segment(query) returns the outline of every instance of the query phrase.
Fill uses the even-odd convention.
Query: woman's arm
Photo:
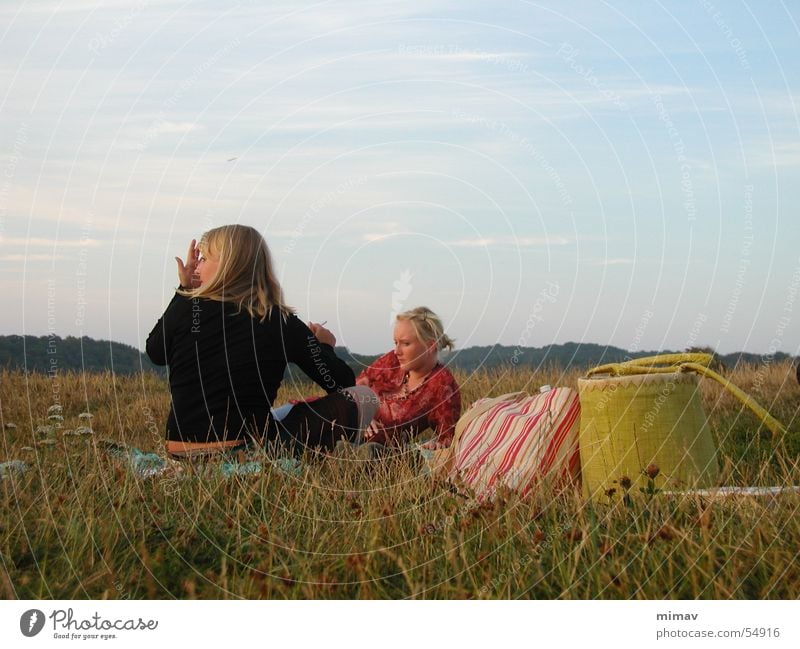
[[[436,435],[432,441],[434,446],[441,447],[449,446],[453,438],[456,424],[461,415],[461,397],[459,387],[450,373],[446,372],[442,377],[442,381],[437,383],[431,394],[434,404],[428,415],[428,420]]]
[[[186,299],[176,293],[171,300],[164,313],[148,336],[146,343],[146,354],[155,365],[163,366],[167,364],[176,326],[180,319],[179,312]]]
[[[367,372],[367,368],[363,369],[358,375],[355,380],[355,384],[370,387],[371,383]]]
[[[398,388],[403,374],[398,361],[394,353],[390,351],[376,359],[360,373],[356,379],[356,384],[371,387],[376,394],[380,397],[384,392],[391,391]]]
[[[157,365],[162,366],[167,364],[172,341],[171,333],[176,323],[172,322],[168,332],[166,323],[167,315],[176,308],[176,303],[181,297],[176,292],[164,313],[148,336],[146,343],[146,352],[151,361]],[[184,289],[196,288],[199,284],[199,280],[196,274],[200,251],[195,239],[192,239],[189,245],[185,263],[176,255],[179,288]]]
[[[319,341],[309,328],[294,315],[288,317],[286,325],[286,354],[287,360],[297,364],[307,376],[329,393],[355,385],[355,376],[351,368],[342,360],[336,356],[332,345]]]

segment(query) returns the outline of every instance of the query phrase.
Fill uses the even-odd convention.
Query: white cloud
[[[38,2],[29,0],[18,7],[7,6],[0,9],[0,14],[68,14],[115,10],[140,11],[145,8],[152,8],[158,6],[172,6],[181,4],[183,0],[95,0],[58,0],[54,1],[48,0]]]
[[[596,266],[610,266],[631,265],[637,262],[636,260],[631,258],[609,258],[611,259],[594,260],[590,262],[591,265]]]
[[[32,262],[45,261],[52,262],[66,259],[66,257],[61,255],[35,254],[26,255],[24,254],[11,254],[9,255],[0,255],[0,261],[25,262]]]
[[[29,238],[15,237],[6,237],[0,236],[0,246],[33,247],[92,247],[100,245],[102,242],[95,239],[80,239],[76,240],[62,239],[40,238],[33,237]]]
[[[388,233],[364,233],[362,236],[362,240],[366,242],[375,242],[389,239],[396,236],[407,235],[411,235],[415,233],[408,231],[395,231]]]
[[[491,237],[464,239],[448,242],[448,245],[455,247],[534,247],[562,246],[570,244],[571,240],[563,236],[545,237],[522,237],[502,236],[500,237]]]
[[[182,133],[187,133],[198,129],[198,124],[191,122],[172,122],[166,121],[156,124],[153,128],[148,130],[148,134],[156,135]]]
[[[796,167],[800,166],[800,143],[794,142],[784,144],[764,143],[764,147],[758,147],[748,158],[749,161],[754,162],[759,166],[770,167]]]

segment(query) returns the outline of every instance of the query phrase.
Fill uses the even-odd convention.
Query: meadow
[[[186,466],[181,473],[142,479],[122,460],[109,456],[101,440],[110,439],[160,454],[169,399],[166,381],[151,374],[123,377],[108,374],[46,374],[0,373],[0,423],[4,427],[0,461],[22,460],[31,468],[24,472],[7,471],[0,483],[0,594],[3,598],[114,599],[157,598],[540,598],[549,599],[800,598],[800,495],[712,498],[697,496],[637,495],[631,502],[587,503],[578,489],[540,490],[521,501],[510,492],[482,505],[427,474],[415,453],[401,453],[374,461],[327,457],[307,458],[299,472],[286,471],[266,461],[260,474],[224,476],[212,466]],[[732,369],[728,376],[787,426],[786,434],[776,438],[714,382],[702,381],[702,398],[719,450],[722,485],[800,485],[800,390],[790,363],[766,363]],[[522,390],[534,391],[542,384],[574,386],[580,373],[551,367],[539,372],[504,369],[457,374],[465,405],[481,397]],[[314,385],[296,384],[281,390],[279,401],[319,393]]]

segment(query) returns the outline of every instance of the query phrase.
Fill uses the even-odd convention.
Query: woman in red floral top
[[[364,441],[399,446],[429,427],[436,433],[428,446],[443,447],[451,443],[456,423],[461,413],[460,389],[451,372],[438,361],[438,351],[446,348],[453,349],[453,341],[444,333],[442,323],[436,314],[426,307],[419,307],[398,315],[394,331],[395,348],[375,361],[357,377],[356,384],[367,386],[373,390],[379,399],[378,411],[364,435]]]

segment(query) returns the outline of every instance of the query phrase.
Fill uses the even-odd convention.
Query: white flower
[[[81,419],[88,420],[93,418],[92,414],[88,412],[83,412],[79,414],[79,418]]]
[[[62,406],[58,404],[57,404],[50,406],[48,409],[48,414],[60,414],[62,411]]]
[[[17,427],[16,423],[8,422],[6,423],[5,424],[5,428],[8,429],[16,429]]]

